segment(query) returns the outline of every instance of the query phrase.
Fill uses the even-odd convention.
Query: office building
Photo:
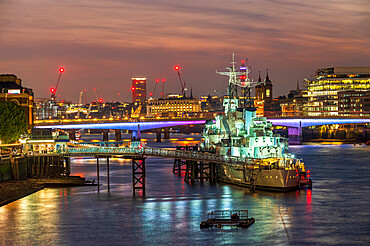
[[[30,129],[33,127],[33,123],[34,101],[34,94],[32,89],[28,88],[22,86],[22,80],[13,74],[2,74],[0,77],[0,102],[13,102],[22,107],[26,117],[27,128]]]
[[[147,97],[146,96],[146,78],[140,77],[136,77],[138,78],[132,78],[132,88],[131,86],[132,94],[132,101],[133,103],[137,102],[142,104],[145,103]]]
[[[308,116],[335,116],[339,115],[339,111],[344,112],[338,108],[338,92],[355,91],[363,92],[370,90],[370,67],[331,67],[329,68],[318,69],[314,77],[310,79],[306,79],[307,85],[307,95],[305,95],[308,99],[307,103],[305,104],[304,109]],[[346,107],[346,111],[350,108]]]
[[[147,113],[148,117],[193,117],[194,113],[201,112],[201,103],[198,99],[188,98],[169,98],[165,99],[152,99],[148,100],[147,106]]]
[[[370,90],[366,91],[344,91],[338,92],[338,115],[340,116],[361,117],[365,117],[363,116],[369,117],[370,115]]]

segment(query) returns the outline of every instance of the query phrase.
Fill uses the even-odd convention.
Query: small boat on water
[[[248,217],[248,210],[216,210],[207,214],[207,220],[201,222],[200,227],[201,229],[206,228],[212,228],[214,227],[221,228],[224,226],[238,227],[242,228],[246,228],[253,224],[256,220],[252,217]]]

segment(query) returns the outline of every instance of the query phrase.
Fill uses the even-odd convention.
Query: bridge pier
[[[119,129],[115,129],[115,140],[116,142],[120,142],[122,138],[121,135],[121,130]]]
[[[142,196],[145,196],[145,180],[146,176],[145,161],[145,157],[141,157],[143,158],[133,158],[132,161],[132,174],[133,180],[132,178],[133,186],[133,196],[136,196],[136,191],[141,191]]]
[[[131,141],[141,141],[141,138],[140,125],[138,125],[138,130],[132,130],[131,135]]]
[[[185,125],[185,132],[184,130],[185,134],[190,134],[190,126],[189,125]]]
[[[76,139],[76,137],[75,130],[69,130],[69,140],[71,140],[75,141]]]
[[[109,130],[107,129],[103,129],[103,133],[102,131],[103,135],[103,142],[108,142],[109,140]]]
[[[164,134],[163,139],[169,139],[170,137],[170,133],[169,128],[164,128]]]
[[[302,144],[302,128],[300,127],[288,127],[288,132],[289,144],[300,145]]]
[[[157,129],[156,132],[156,142],[161,142],[161,129]]]

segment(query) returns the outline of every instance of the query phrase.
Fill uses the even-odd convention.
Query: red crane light
[[[245,63],[244,59],[243,61],[242,59],[241,63]]]
[[[162,79],[162,82],[165,82],[165,79]]]
[[[131,90],[134,91],[135,91],[135,87],[131,87]]]
[[[149,96],[152,97],[153,95],[153,93],[149,93]]]
[[[50,92],[53,93],[55,93],[55,88],[51,87],[53,88],[50,88]]]
[[[103,99],[101,97],[98,102],[101,103],[103,103]]]
[[[159,81],[159,79],[156,79],[156,83],[160,82]]]
[[[181,68],[177,65],[174,67],[176,71],[177,71]]]
[[[60,73],[62,73],[66,70],[62,67],[60,67],[59,70]]]

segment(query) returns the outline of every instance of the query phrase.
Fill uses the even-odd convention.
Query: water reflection
[[[251,192],[244,188],[223,184],[195,183],[191,185],[172,173],[172,159],[151,158],[147,159],[147,197],[132,198],[131,161],[113,158],[110,161],[111,193],[107,193],[105,160],[101,160],[100,170],[102,186],[100,193],[93,187],[45,189],[0,208],[0,245],[48,244],[149,245],[160,245],[177,244],[182,245],[227,244],[232,245],[257,244],[273,245],[282,244],[352,244],[355,237],[355,244],[366,244],[368,240],[368,219],[370,215],[367,207],[370,202],[368,179],[370,168],[367,164],[369,149],[345,145],[334,147],[330,149],[326,146],[300,146],[291,148],[295,155],[304,159],[311,172],[314,183],[314,189],[287,193],[280,193],[264,191]],[[199,225],[209,211],[221,209],[248,209],[251,215],[257,220],[248,230],[226,228],[222,229],[200,230]],[[88,179],[96,179],[96,160],[84,158],[72,158],[72,173],[82,174]],[[185,143],[179,139],[190,138],[186,136],[177,136],[178,140],[165,140],[157,146],[169,147]],[[200,137],[196,135],[191,135],[195,140],[184,140],[199,143]],[[147,136],[149,145],[156,146],[153,139]]]

